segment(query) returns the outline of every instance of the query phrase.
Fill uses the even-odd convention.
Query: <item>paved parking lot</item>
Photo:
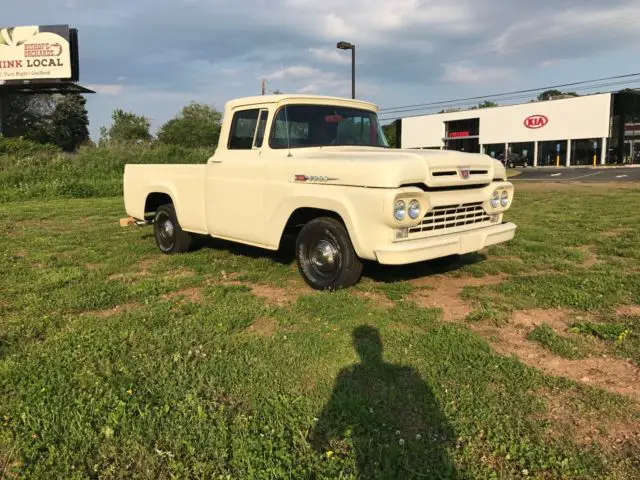
[[[640,168],[634,167],[606,168],[551,168],[518,168],[520,175],[511,178],[512,181],[564,182],[640,182]]]

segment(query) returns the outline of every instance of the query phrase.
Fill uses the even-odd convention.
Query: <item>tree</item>
[[[6,113],[4,117],[5,124],[3,128],[5,137],[24,137],[34,141],[47,142],[46,128],[48,119],[55,107],[55,102],[52,95],[33,95],[15,94],[8,97],[6,104]]]
[[[150,120],[146,117],[119,109],[115,109],[112,115],[113,123],[109,129],[101,127],[101,143],[110,142],[129,143],[139,141],[149,141],[152,137],[150,133]]]
[[[192,102],[192,103],[184,107],[180,113],[174,118],[170,120],[161,127],[158,133],[158,138],[161,142],[169,144],[180,145],[187,147],[216,147],[218,143],[221,128],[222,114],[211,106]]]
[[[65,151],[75,151],[78,147],[89,139],[89,133],[88,128],[89,122],[88,113],[86,109],[86,99],[79,94],[69,94],[61,97],[57,102],[45,130],[48,138],[48,143],[52,143],[57,145]]]
[[[395,122],[382,126],[385,136],[390,146],[395,148],[397,145],[397,126],[396,122]]]
[[[499,106],[497,102],[486,100],[482,102],[478,105],[479,110],[480,109],[485,108],[490,108],[497,107]]]
[[[537,99],[540,101],[545,101],[549,100],[554,97],[570,96],[575,97],[580,96],[575,92],[561,92],[560,90],[552,89],[553,90],[548,90],[538,95]]]

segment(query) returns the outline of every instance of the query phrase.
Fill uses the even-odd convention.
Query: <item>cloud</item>
[[[475,67],[459,64],[448,64],[444,66],[444,72],[442,76],[442,81],[462,84],[492,82],[498,80],[503,80],[509,76],[513,75],[513,71],[507,68],[489,68]]]
[[[295,79],[293,80],[302,79],[306,79],[310,78],[315,77],[321,74],[321,71],[317,69],[302,65],[295,65],[280,70],[265,76],[266,80],[280,80],[287,79],[285,80]]]
[[[315,92],[325,94],[350,94],[350,53],[336,50],[337,41],[349,41],[357,46],[357,93],[385,106],[456,98],[464,84],[466,94],[486,94],[488,82],[501,83],[496,90],[525,88],[592,78],[594,66],[611,73],[627,73],[626,62],[640,53],[640,4],[638,0],[538,0],[534,2],[451,0],[286,0],[182,0],[138,0],[131,2],[124,0],[66,0],[74,7],[66,10],[51,0],[31,0],[29,10],[16,1],[3,6],[4,24],[33,25],[33,10],[48,23],[67,23],[79,29],[81,83],[96,85],[101,90],[100,101],[91,101],[92,130],[119,104],[130,105],[160,121],[174,114],[181,99],[201,99],[221,105],[226,99],[259,93],[261,77],[268,77],[270,90]]]
[[[311,55],[313,59],[317,60],[323,63],[336,64],[336,65],[349,64],[351,61],[350,55],[343,53],[339,52],[336,48],[328,49],[330,48],[309,48],[308,51]]]
[[[117,84],[91,84],[86,87],[97,92],[95,93],[114,96],[120,95],[122,93],[124,86]]]

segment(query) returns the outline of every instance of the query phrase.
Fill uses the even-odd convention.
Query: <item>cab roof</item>
[[[323,101],[343,104],[347,103],[362,108],[369,110],[378,111],[378,106],[370,102],[350,98],[303,94],[275,94],[273,95],[265,95],[248,97],[244,97],[228,101],[225,106],[226,109],[234,109],[238,107],[256,104],[260,104],[279,103],[285,101],[298,101],[303,102],[308,101],[312,103],[318,103],[318,101]]]

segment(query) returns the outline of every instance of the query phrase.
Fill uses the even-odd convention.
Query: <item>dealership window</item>
[[[501,143],[499,144],[488,144],[484,146],[484,153],[503,162],[504,158],[505,148],[505,143]]]
[[[446,150],[451,150],[475,153],[480,153],[479,134],[480,125],[478,117],[472,119],[468,119],[445,122],[445,135],[444,142]]]
[[[567,147],[567,140],[559,140],[557,141],[544,141],[538,143],[538,166],[554,166],[558,163],[561,167],[566,165]]]
[[[534,142],[523,142],[521,143],[515,143],[509,144],[509,150],[507,156],[507,166],[511,168],[521,166],[533,166],[534,146],[535,148]]]
[[[596,164],[600,164],[602,142],[601,139],[580,139],[576,140],[572,140],[571,151],[571,165],[593,165],[595,155]]]
[[[479,118],[475,118],[469,119],[445,122],[446,128],[446,138],[458,138],[474,136],[478,136],[480,127],[479,122]]]
[[[640,163],[640,93],[632,91],[626,91],[613,94],[613,109],[611,121],[611,137],[608,142],[608,147],[606,163],[615,163],[619,164]]]

